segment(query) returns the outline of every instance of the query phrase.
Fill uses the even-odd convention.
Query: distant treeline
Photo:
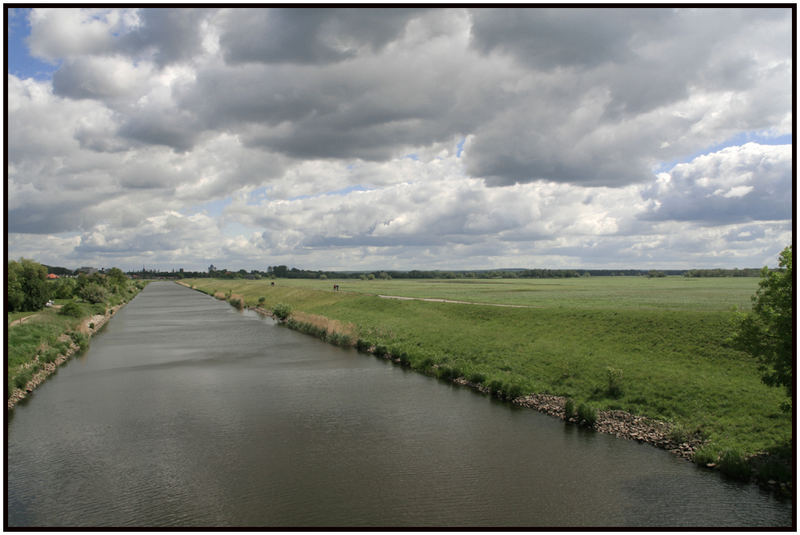
[[[519,269],[446,271],[438,270],[418,270],[402,271],[396,270],[374,271],[333,271],[300,269],[295,267],[289,268],[285,265],[269,266],[266,271],[241,269],[237,271],[232,271],[222,268],[205,271],[186,271],[182,270],[160,271],[152,270],[127,272],[131,276],[137,278],[161,278],[172,279],[197,278],[242,279],[281,278],[310,279],[363,279],[367,280],[410,279],[520,279],[524,278],[551,279],[602,276],[663,277],[667,275],[693,277],[757,277],[761,275],[761,269],[756,268],[734,269],[651,270],[623,269]]]
[[[732,269],[696,269],[688,270],[683,274],[687,277],[757,277],[761,276],[762,268],[747,268],[741,269],[736,268]]]

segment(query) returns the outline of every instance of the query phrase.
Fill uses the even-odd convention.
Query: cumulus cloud
[[[700,156],[688,163],[676,165],[669,173],[661,173],[653,185],[643,191],[643,197],[651,201],[648,210],[641,215],[641,219],[658,220],[699,221],[714,223],[731,223],[736,222],[790,220],[792,216],[792,162],[791,147],[787,145],[768,146],[752,142],[741,146],[729,147],[717,152]]]
[[[791,218],[791,146],[728,141],[752,135],[761,142],[793,131],[790,9],[495,9],[256,9],[200,8],[190,9],[31,9],[29,54],[59,66],[49,81],[8,77],[8,213],[12,250],[42,251],[18,237],[40,236],[86,263],[111,258],[137,265],[137,254],[152,260],[230,263],[235,259],[250,267],[302,261],[306,267],[451,267],[644,265],[674,258],[686,268],[716,262],[761,261],[780,250]]]

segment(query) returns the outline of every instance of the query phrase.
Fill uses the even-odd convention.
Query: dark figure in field
[[[274,286],[275,285],[274,280],[272,283],[271,281],[271,286]]]
[[[334,284],[333,286],[333,290],[336,291],[340,290],[339,289],[339,285],[338,284]]]

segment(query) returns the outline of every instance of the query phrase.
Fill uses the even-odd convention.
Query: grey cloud
[[[260,9],[233,9],[224,22],[220,38],[226,60],[230,63],[257,62],[266,63],[289,63],[312,64],[335,62],[354,57],[358,47],[366,45],[373,49],[378,49],[395,38],[403,29],[406,23],[419,10],[394,8],[386,9],[275,8],[270,10]]]
[[[53,89],[55,94],[75,99],[91,98],[100,100],[117,98],[130,93],[134,88],[116,72],[111,71],[109,62],[101,58],[78,58],[65,61],[53,76]]]
[[[202,34],[200,30],[201,23],[210,12],[204,9],[192,8],[169,8],[143,8],[139,10],[140,26],[120,37],[117,46],[119,50],[133,55],[151,51],[153,59],[157,65],[162,66],[172,63],[188,60],[202,49]]]
[[[197,119],[188,112],[177,110],[163,110],[153,109],[144,111],[128,117],[125,123],[120,126],[118,134],[123,137],[148,145],[161,145],[170,147],[179,152],[184,152],[190,150],[199,138],[201,133],[197,127]]]
[[[473,11],[472,45],[484,53],[498,51],[511,54],[522,62],[535,67],[549,69],[559,67],[590,67],[628,57],[630,53],[627,43],[634,28],[642,24],[644,18],[655,18],[653,11],[568,8],[522,8],[516,9],[500,8],[496,9],[477,9]]]

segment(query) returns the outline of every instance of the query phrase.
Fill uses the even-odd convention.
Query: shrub
[[[468,378],[469,382],[473,383],[474,384],[479,384],[483,383],[486,379],[485,375],[480,373],[471,373]]]
[[[95,323],[94,322],[90,322],[88,326],[90,330],[91,329],[94,329],[95,325]]]
[[[61,307],[59,314],[77,318],[84,316],[84,311],[81,306],[77,303],[73,302],[69,302]]]
[[[274,316],[281,321],[286,321],[289,317],[291,313],[291,306],[284,304],[277,304],[272,311]]]
[[[446,366],[441,366],[436,370],[436,374],[438,378],[443,380],[450,381],[458,376],[454,372],[454,370]]]
[[[434,360],[430,358],[426,358],[420,362],[415,369],[416,369],[424,373],[428,373],[432,368],[434,364]]]
[[[91,282],[86,284],[77,291],[79,297],[90,303],[95,304],[104,302],[106,299],[106,289],[98,283]]]
[[[243,310],[244,306],[243,300],[239,298],[231,298],[229,302],[233,306],[239,310]]]
[[[509,400],[513,400],[523,395],[523,390],[521,386],[517,384],[513,383],[503,384],[503,390],[505,399]]]
[[[370,347],[371,347],[370,343],[363,339],[359,338],[356,342],[356,349],[359,351],[364,352],[368,352]]]
[[[374,351],[374,355],[378,357],[384,357],[388,354],[388,350],[386,346],[382,345],[376,345]]]
[[[88,336],[79,332],[73,331],[69,333],[69,334],[74,343],[78,345],[81,350],[85,350],[88,346],[89,342]]]
[[[597,413],[596,409],[582,402],[578,407],[577,412],[577,417],[581,424],[589,427],[593,427],[597,420]]]
[[[571,398],[567,398],[565,405],[565,418],[567,421],[576,416],[575,403]]]
[[[329,342],[335,345],[342,347],[348,347],[353,345],[352,339],[349,335],[336,332],[331,332],[327,337]]]
[[[22,389],[32,378],[33,374],[31,370],[21,370],[15,377],[14,380],[14,385],[18,388]]]
[[[398,360],[401,365],[406,367],[410,365],[410,360],[408,354],[404,352],[403,352],[398,355]]]
[[[719,468],[722,473],[732,478],[742,480],[750,479],[751,471],[749,464],[741,452],[737,449],[727,449],[723,451],[719,461]]]
[[[495,380],[490,381],[488,385],[487,386],[491,393],[496,394],[494,395],[499,395],[500,392],[502,392],[502,386],[503,386],[501,381],[495,379]]]
[[[711,446],[703,446],[695,451],[693,456],[693,460],[696,464],[701,465],[706,465],[712,463],[716,463],[718,458],[717,453]]]
[[[607,393],[610,397],[617,398],[622,395],[622,382],[623,374],[622,370],[609,367],[606,369],[607,381]]]
[[[263,305],[266,299],[264,296],[260,296],[262,297],[259,297],[258,302],[259,306]]]
[[[47,363],[51,363],[55,361],[59,354],[59,350],[56,348],[49,348],[40,356],[40,360],[41,360]]]
[[[773,480],[786,482],[791,480],[791,471],[786,464],[774,459],[769,459],[759,467],[758,470],[759,479],[763,481]]]

